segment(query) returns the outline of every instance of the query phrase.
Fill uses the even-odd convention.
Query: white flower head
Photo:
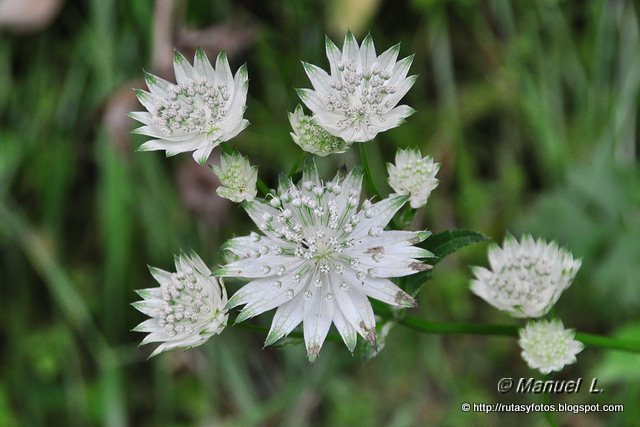
[[[571,364],[576,362],[576,355],[584,349],[584,344],[579,341],[575,340],[575,331],[565,328],[560,320],[541,320],[528,322],[525,328],[520,329],[520,334],[519,344],[522,349],[521,355],[530,368],[539,370],[542,374],[547,374],[553,371],[561,371],[565,365]]]
[[[136,291],[144,300],[131,304],[138,310],[151,317],[132,330],[148,333],[140,345],[155,342],[161,343],[149,357],[152,357],[162,352],[176,348],[191,348],[201,345],[214,335],[221,333],[227,324],[228,313],[226,309],[227,295],[223,284],[217,280],[197,254],[193,253],[189,255],[181,254],[175,258],[176,273],[172,273],[153,267],[149,267],[151,274],[161,286]]]
[[[244,64],[233,77],[226,54],[222,52],[218,55],[214,69],[202,49],[197,49],[192,66],[184,56],[175,50],[174,67],[177,84],[173,84],[149,73],[145,73],[145,78],[149,91],[137,90],[137,97],[147,111],[130,113],[131,117],[144,124],[134,132],[154,138],[140,146],[140,151],[166,150],[167,156],[193,151],[193,158],[201,164],[206,161],[213,148],[239,134],[250,123],[242,117],[245,111],[248,85],[247,69]]]
[[[256,185],[258,173],[257,167],[251,165],[247,159],[235,151],[231,154],[222,153],[221,158],[221,166],[213,165],[212,169],[220,181],[221,185],[217,189],[217,194],[222,197],[237,203],[241,202],[245,200],[249,201],[254,199],[257,193]]]
[[[345,38],[342,51],[328,38],[326,38],[326,51],[330,66],[330,74],[315,65],[304,63],[304,67],[314,89],[299,89],[298,93],[301,99],[314,114],[314,121],[328,132],[349,142],[363,142],[372,140],[377,134],[398,126],[415,111],[410,107],[405,105],[396,106],[414,83],[417,76],[406,77],[413,59],[413,55],[397,61],[400,45],[396,45],[377,56],[372,38],[367,34],[360,47],[352,33],[348,32]]]
[[[439,181],[435,177],[440,168],[440,164],[433,161],[430,156],[422,157],[420,151],[416,149],[397,150],[395,160],[395,164],[388,163],[389,184],[396,193],[409,196],[411,207],[415,209],[419,208],[425,205],[431,193],[437,186]]]
[[[529,235],[524,235],[519,243],[512,235],[506,237],[502,248],[495,246],[490,248],[488,254],[491,270],[475,266],[473,270],[476,278],[471,282],[471,290],[490,304],[501,310],[509,312],[512,316],[522,318],[527,317],[536,318],[545,315],[557,301],[564,290],[570,286],[581,265],[581,260],[573,258],[572,254],[561,248],[554,242],[548,243],[541,239],[536,241]]]
[[[361,169],[353,170],[343,178],[340,174],[327,183],[321,182],[314,162],[305,164],[301,181],[296,185],[288,178],[282,178],[277,193],[269,202],[259,199],[244,204],[245,209],[261,232],[229,240],[223,247],[231,262],[215,272],[219,276],[252,279],[229,299],[228,308],[245,305],[235,322],[240,322],[277,307],[265,345],[270,345],[286,335],[302,322],[305,342],[309,359],[314,361],[333,322],[349,350],[354,351],[358,333],[376,349],[375,317],[368,296],[394,306],[413,307],[415,300],[388,279],[395,277],[407,276],[432,267],[418,260],[433,256],[430,252],[414,245],[427,238],[430,233],[423,231],[384,231],[385,227],[407,200],[406,196],[395,195],[373,204],[366,199],[359,208],[362,177]]]
[[[323,157],[332,154],[345,153],[348,149],[350,144],[338,137],[332,135],[316,124],[311,117],[305,115],[301,106],[299,104],[293,113],[289,113],[289,120],[294,131],[290,134],[296,144],[304,151]]]

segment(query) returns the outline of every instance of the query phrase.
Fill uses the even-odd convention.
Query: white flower
[[[415,111],[406,105],[395,106],[413,85],[417,76],[405,77],[413,60],[413,55],[396,62],[400,46],[396,44],[377,57],[372,37],[367,34],[360,48],[352,33],[348,32],[341,52],[329,38],[326,39],[326,51],[329,61],[331,74],[312,64],[304,63],[304,68],[315,90],[299,89],[298,93],[301,99],[314,114],[314,121],[328,132],[349,142],[363,142],[372,140],[378,133],[398,126]]]
[[[302,150],[323,157],[332,154],[343,153],[347,151],[350,145],[341,138],[332,135],[313,122],[312,118],[305,115],[301,106],[298,105],[293,113],[289,113],[289,120],[294,132],[290,133],[294,141]]]
[[[397,150],[395,161],[395,165],[388,163],[389,184],[397,194],[410,196],[410,204],[412,208],[416,209],[425,205],[431,193],[437,186],[439,181],[435,177],[440,167],[440,163],[435,163],[430,156],[422,157],[420,151],[416,149]]]
[[[145,73],[145,79],[150,92],[138,90],[137,97],[147,111],[130,113],[131,117],[145,124],[134,132],[154,138],[140,146],[140,151],[166,150],[167,156],[193,151],[193,158],[200,163],[204,163],[215,146],[234,137],[250,124],[243,116],[245,110],[248,85],[247,69],[244,64],[233,77],[225,52],[221,52],[218,56],[214,70],[202,49],[197,49],[192,67],[183,55],[176,51],[174,57],[174,67],[177,84],[170,83],[157,76]]]
[[[228,308],[245,305],[235,322],[240,322],[277,307],[265,345],[270,345],[286,335],[301,322],[309,360],[315,360],[333,322],[348,348],[353,351],[359,333],[376,349],[375,317],[368,296],[394,306],[410,307],[415,305],[414,299],[388,279],[408,275],[431,268],[417,259],[433,256],[430,252],[414,245],[425,239],[430,233],[423,231],[384,231],[385,227],[406,201],[407,197],[397,195],[373,204],[366,199],[358,210],[362,181],[361,169],[351,171],[344,179],[339,175],[326,184],[321,181],[314,163],[306,163],[300,184],[295,186],[289,178],[281,179],[277,194],[268,202],[258,199],[244,204],[245,209],[262,233],[230,239],[223,247],[232,262],[215,271],[215,275],[252,279],[229,299]]]
[[[162,342],[149,357],[178,347],[187,349],[201,345],[214,335],[221,333],[226,325],[228,313],[225,308],[227,297],[224,285],[216,279],[197,254],[193,253],[189,256],[182,254],[175,259],[176,273],[172,273],[153,267],[149,267],[151,274],[161,286],[136,291],[144,300],[131,304],[138,310],[151,317],[137,326],[134,331],[149,333],[141,343]]]
[[[237,203],[241,202],[245,200],[249,201],[254,199],[257,193],[256,185],[258,173],[257,167],[251,165],[247,159],[235,151],[233,154],[221,154],[221,166],[213,165],[212,168],[220,181],[221,185],[217,189],[217,194],[225,198]]]
[[[566,365],[571,364],[576,362],[576,355],[584,349],[584,344],[574,339],[575,331],[565,328],[560,320],[542,321],[530,321],[526,326],[520,330],[520,335],[519,344],[522,349],[521,355],[531,369],[538,369],[542,374],[547,374],[553,371],[560,371]]]
[[[530,235],[524,235],[520,243],[512,236],[506,237],[502,248],[495,246],[489,249],[488,256],[491,270],[480,267],[473,268],[476,279],[471,281],[471,290],[490,304],[497,308],[508,312],[515,317],[539,317],[545,315],[557,301],[564,290],[569,287],[581,265],[581,260],[575,260],[569,252],[557,246],[555,242],[547,243],[541,239],[534,241]]]

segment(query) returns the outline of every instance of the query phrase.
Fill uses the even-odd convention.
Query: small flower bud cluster
[[[520,335],[519,344],[522,350],[521,355],[530,368],[539,370],[542,374],[547,374],[553,371],[561,371],[565,365],[571,364],[576,362],[576,355],[584,349],[584,345],[575,339],[575,332],[565,328],[560,320],[542,321],[531,321],[526,326],[520,330]]]
[[[407,149],[405,150],[400,150],[396,153],[395,164],[388,164],[389,184],[395,192],[401,195],[406,195],[410,197],[410,204],[412,208],[416,209],[425,205],[431,193],[438,185],[439,181],[435,177],[440,168],[440,164],[433,161],[430,156],[423,157],[418,149]]]
[[[212,166],[214,172],[220,181],[221,185],[217,190],[217,194],[234,202],[238,203],[244,201],[249,201],[254,199],[257,193],[256,182],[257,184],[257,167],[251,165],[247,159],[238,153],[222,154],[220,167],[216,165]]]
[[[293,131],[291,135],[295,143],[302,149],[307,152],[323,157],[332,154],[343,153],[347,151],[350,145],[341,138],[332,135],[316,124],[311,117],[305,115],[301,106],[299,104],[293,113],[289,113],[289,118]]]

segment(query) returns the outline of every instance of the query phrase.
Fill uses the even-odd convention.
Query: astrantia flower
[[[329,60],[331,74],[312,64],[304,63],[305,70],[315,90],[299,89],[298,93],[301,99],[314,114],[314,121],[328,132],[349,142],[363,142],[372,140],[377,134],[400,125],[415,110],[405,105],[395,106],[413,85],[417,76],[405,77],[413,60],[413,55],[396,62],[400,46],[396,44],[377,57],[372,37],[367,34],[360,47],[350,31],[345,37],[342,53],[330,39],[326,38],[326,52]]]
[[[508,311],[513,317],[539,317],[545,315],[557,301],[564,290],[569,287],[581,265],[581,260],[575,260],[569,252],[557,246],[555,242],[547,243],[541,239],[536,241],[529,235],[524,235],[520,243],[510,235],[506,238],[502,248],[495,246],[489,249],[488,256],[492,270],[480,267],[473,268],[476,279],[471,281],[471,290],[490,304],[501,310]]]
[[[289,119],[294,132],[290,133],[295,143],[302,149],[307,152],[323,157],[332,154],[343,153],[347,151],[350,145],[341,138],[332,135],[313,122],[312,118],[305,115],[301,106],[299,104],[294,112],[289,114]]]
[[[575,331],[565,328],[560,320],[554,320],[550,321],[542,320],[540,321],[530,321],[526,326],[520,330],[520,335],[519,344],[522,349],[521,355],[531,369],[538,369],[542,374],[547,374],[553,371],[560,371],[566,365],[571,364],[576,362],[576,355],[584,349],[584,344],[574,339]]]
[[[257,193],[256,185],[258,172],[256,167],[251,165],[247,159],[238,153],[221,154],[221,166],[213,165],[212,169],[220,181],[221,185],[217,190],[217,194],[234,202],[238,203],[245,200],[249,201],[254,199]]]
[[[243,117],[246,106],[248,83],[247,71],[244,65],[233,76],[225,53],[221,52],[218,56],[214,70],[202,49],[197,49],[192,67],[183,55],[176,51],[174,58],[174,67],[177,84],[170,83],[156,76],[146,73],[145,79],[150,92],[137,90],[138,99],[148,111],[131,113],[131,117],[145,124],[134,132],[154,138],[140,146],[141,151],[166,150],[167,156],[193,151],[193,158],[200,163],[204,163],[215,146],[234,137],[250,124]]]
[[[228,314],[225,308],[227,297],[225,288],[213,275],[197,254],[193,253],[189,256],[182,254],[175,259],[176,273],[172,273],[150,266],[150,273],[161,286],[136,291],[144,300],[132,303],[136,309],[151,317],[137,326],[134,331],[149,333],[141,343],[161,342],[150,357],[165,351],[179,347],[187,349],[201,345],[212,336],[220,333],[226,325]]]
[[[245,306],[235,322],[242,321],[277,307],[265,345],[270,345],[286,335],[301,322],[309,360],[315,359],[333,322],[348,348],[353,351],[358,333],[376,348],[375,317],[368,296],[394,306],[410,307],[415,304],[414,299],[388,279],[403,276],[432,268],[417,259],[434,256],[428,251],[414,246],[430,234],[425,231],[384,231],[385,227],[407,200],[406,196],[397,195],[372,204],[366,199],[358,209],[362,180],[362,170],[353,170],[343,180],[340,175],[325,184],[319,179],[315,164],[307,163],[300,184],[295,186],[290,179],[282,179],[276,196],[268,202],[258,199],[244,204],[245,209],[262,233],[230,239],[223,247],[232,261],[214,273],[226,277],[238,277],[252,280],[233,295],[226,307]]]
[[[431,157],[422,157],[420,151],[416,149],[397,150],[395,161],[395,165],[388,163],[389,184],[397,194],[410,196],[410,204],[412,208],[416,209],[425,205],[431,193],[438,186],[438,181],[435,177],[440,167],[440,163],[435,163]]]

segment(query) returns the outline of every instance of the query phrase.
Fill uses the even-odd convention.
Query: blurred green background
[[[308,364],[301,345],[262,349],[263,335],[230,327],[198,350],[171,352],[147,361],[151,348],[136,348],[142,336],[128,331],[144,318],[128,304],[136,300],[133,290],[155,285],[145,265],[171,269],[173,253],[193,247],[210,266],[222,262],[218,247],[226,239],[253,229],[241,209],[215,196],[216,178],[185,155],[165,159],[163,153],[135,153],[143,138],[128,134],[135,124],[125,114],[140,108],[131,89],[143,87],[142,68],[169,78],[173,45],[189,55],[200,45],[213,57],[221,48],[229,52],[233,70],[246,61],[250,78],[247,117],[253,125],[230,143],[259,165],[262,179],[273,186],[279,170],[288,170],[300,152],[289,136],[287,114],[299,102],[292,87],[309,87],[300,59],[326,67],[324,33],[339,43],[349,27],[361,38],[371,30],[379,52],[401,40],[401,56],[417,53],[411,71],[421,76],[404,101],[418,111],[403,126],[382,134],[368,147],[379,187],[386,188],[384,161],[392,161],[396,147],[416,146],[442,163],[439,187],[412,225],[438,231],[456,227],[480,230],[500,242],[507,230],[556,240],[584,260],[582,270],[554,309],[567,326],[587,332],[640,338],[640,182],[637,129],[640,76],[640,40],[637,4],[629,1],[387,0],[224,1],[0,0],[0,426],[277,426],[447,426],[640,425],[640,356],[587,348],[574,364],[553,378],[599,378],[604,395],[551,396],[550,402],[626,404],[624,414],[556,414],[550,422],[544,414],[473,414],[460,411],[461,402],[543,402],[540,396],[498,395],[495,388],[500,377],[536,376],[521,359],[515,339],[465,336],[429,336],[395,326],[379,356],[367,362],[349,354],[343,345],[327,341],[316,364]],[[486,245],[478,245],[444,261],[420,295],[421,307],[412,313],[436,321],[517,323],[468,292],[469,264],[486,265]],[[357,163],[357,149],[319,161],[326,176],[332,176],[336,167]],[[252,321],[268,326],[270,314]]]

